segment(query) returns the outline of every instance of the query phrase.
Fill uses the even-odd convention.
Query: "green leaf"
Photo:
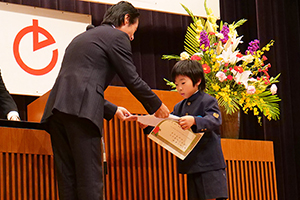
[[[176,55],[164,55],[163,54],[162,59],[170,60],[175,59],[176,60],[180,60],[180,56]]]
[[[164,78],[164,81],[168,82],[165,84],[171,86],[172,89],[176,89],[176,86],[174,82],[167,80],[169,79]]]
[[[195,22],[197,21],[197,20],[193,14],[187,7],[182,4],[181,5],[189,15],[192,19],[194,23]]]
[[[206,0],[204,1],[204,5],[205,9],[207,15],[210,15],[211,14],[207,6],[206,1]]]
[[[233,28],[235,29],[244,24],[247,20],[248,19],[241,19],[236,23],[234,24],[233,22]]]
[[[199,42],[196,37],[197,35],[196,29],[196,25],[192,23],[187,29],[186,36],[185,34],[184,47],[185,51],[187,51],[191,56],[199,51]]]

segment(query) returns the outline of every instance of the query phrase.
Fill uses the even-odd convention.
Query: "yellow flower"
[[[216,63],[212,66],[212,71],[214,72],[218,72],[219,70],[219,65],[220,64]]]
[[[232,24],[231,24],[227,27],[229,27],[229,35],[232,37],[238,36],[237,32]]]
[[[207,15],[207,20],[211,22],[212,24],[216,24],[218,18],[212,14],[208,16]]]
[[[254,115],[259,115],[259,112],[257,108],[255,106],[253,113],[254,111]]]
[[[216,84],[212,84],[212,88],[216,91],[219,91],[220,87],[217,83]]]
[[[203,29],[203,26],[201,20],[197,20],[196,23],[197,31],[198,29],[200,33]]]

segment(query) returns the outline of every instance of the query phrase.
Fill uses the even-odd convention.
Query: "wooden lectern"
[[[104,121],[104,135],[108,169],[108,173],[105,177],[106,186],[105,195],[107,200],[187,200],[186,176],[177,173],[176,166],[176,158],[171,154],[147,138],[135,122],[122,122],[115,118],[110,121]],[[47,93],[28,105],[28,125],[36,123],[37,127],[27,126],[30,128],[17,128],[12,124],[10,128],[7,124],[0,122],[0,200],[30,199],[49,200],[58,199],[50,137],[45,131],[41,130],[36,122],[40,121],[49,93]],[[277,200],[277,192],[273,146],[272,141],[261,141],[230,139],[222,139],[222,147],[227,165],[228,187],[230,200],[262,199]],[[137,114],[146,114],[145,110],[126,88],[109,86],[105,92],[105,98],[116,105],[125,107],[131,112]],[[171,110],[182,98],[177,92],[153,90]]]

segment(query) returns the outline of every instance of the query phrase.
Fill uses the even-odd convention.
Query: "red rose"
[[[236,57],[241,58],[244,56],[240,53],[237,53]]]
[[[235,65],[234,70],[240,73],[242,73],[244,71],[242,67],[240,66],[236,66]]]
[[[211,72],[211,68],[206,64],[203,64],[202,67],[204,71],[204,73],[210,73]]]
[[[263,61],[267,60],[268,59],[265,55],[262,57]]]
[[[228,80],[232,80],[234,78],[230,75],[228,75],[227,78]]]
[[[201,59],[201,57],[197,55],[193,55],[192,57],[191,55],[191,60],[193,60],[200,61]]]

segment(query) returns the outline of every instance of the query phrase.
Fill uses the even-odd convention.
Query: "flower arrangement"
[[[214,16],[211,10],[207,8],[205,0],[204,4],[207,16],[207,18],[196,17],[190,10],[183,5],[183,7],[191,17],[193,21],[188,28],[185,36],[184,47],[185,51],[179,55],[163,55],[162,59],[173,59],[180,60],[187,59],[196,60],[201,63],[205,74],[206,82],[206,92],[214,97],[218,100],[219,106],[223,108],[227,114],[232,114],[241,109],[247,114],[251,110],[258,118],[258,122],[261,123],[261,115],[266,116],[269,120],[273,119],[275,120],[279,119],[280,112],[279,105],[280,98],[276,95],[278,87],[274,84],[278,82],[279,73],[275,78],[269,75],[268,70],[272,65],[266,61],[268,60],[264,53],[267,52],[274,43],[273,39],[261,49],[259,47],[260,43],[258,39],[250,42],[245,54],[239,51],[238,46],[242,41],[243,36],[239,36],[236,29],[248,20],[242,19],[235,23],[230,24],[221,21],[218,26],[217,21],[217,17]],[[175,84],[166,79],[165,80],[172,88],[176,88]]]

